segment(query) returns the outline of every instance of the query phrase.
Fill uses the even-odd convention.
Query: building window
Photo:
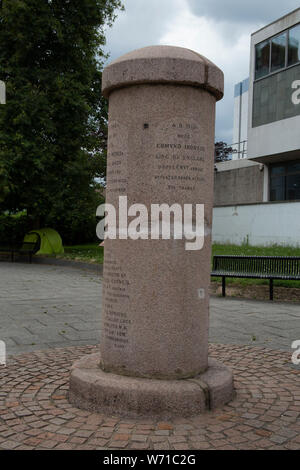
[[[256,54],[255,75],[255,79],[260,78],[268,74],[269,73],[270,51],[270,42],[268,41],[264,41],[266,42],[261,43],[256,46]]]
[[[291,28],[289,32],[288,51],[288,65],[292,65],[300,61],[300,25],[298,25],[293,28]]]
[[[300,23],[291,28],[256,45],[255,48],[255,79],[259,79],[277,71],[279,71],[287,67],[300,63]]]
[[[270,166],[270,201],[300,200],[300,161],[292,161],[284,163],[276,164]]]
[[[277,70],[279,70],[285,67],[286,46],[287,44],[287,34],[286,32],[284,33],[279,35],[275,37],[271,40],[271,72],[273,72]]]

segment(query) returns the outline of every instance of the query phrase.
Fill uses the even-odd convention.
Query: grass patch
[[[244,245],[240,246],[227,244],[222,244],[214,243],[212,246],[212,255],[244,255],[267,256],[300,256],[300,247],[294,247],[274,245],[268,247]]]
[[[95,263],[103,263],[103,247],[99,247],[99,243],[93,243],[89,244],[68,246],[64,247],[65,252],[63,255],[59,255],[59,258]]]

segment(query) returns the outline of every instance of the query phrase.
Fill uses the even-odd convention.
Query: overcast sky
[[[207,57],[223,70],[225,77],[225,94],[223,100],[217,103],[216,138],[232,144],[233,101],[233,92],[234,84],[248,77],[249,73],[250,38],[251,33],[300,6],[300,1],[291,0],[123,0],[125,12],[118,12],[118,17],[112,27],[107,30],[106,35],[107,42],[105,50],[111,55],[108,62],[132,50],[151,45],[171,45],[190,48]]]

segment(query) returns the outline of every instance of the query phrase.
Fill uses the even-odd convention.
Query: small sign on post
[[[0,341],[0,366],[3,365],[5,366],[6,364],[6,345],[4,341]]]
[[[4,82],[0,80],[0,104],[6,104],[6,86]]]

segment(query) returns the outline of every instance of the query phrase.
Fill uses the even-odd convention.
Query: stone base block
[[[192,379],[178,380],[162,380],[127,377],[103,372],[99,367],[100,358],[98,353],[83,357],[73,364],[70,380],[69,401],[77,407],[90,411],[125,416],[187,416],[196,415],[221,406],[229,402],[234,397],[233,376],[230,369],[214,359],[209,359],[209,367],[206,372]]]

